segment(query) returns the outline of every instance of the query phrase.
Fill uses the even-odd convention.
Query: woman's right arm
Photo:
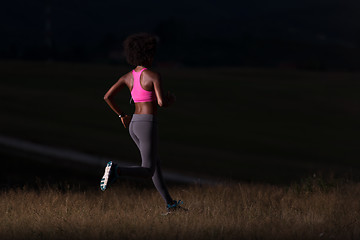
[[[155,75],[157,76],[153,78],[154,88],[158,103],[159,106],[162,107],[167,107],[174,103],[176,99],[174,94],[173,94],[168,91],[166,95],[164,94],[163,87],[160,75],[158,74]]]

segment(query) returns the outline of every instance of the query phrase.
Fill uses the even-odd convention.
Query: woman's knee
[[[149,174],[149,176],[153,177],[153,176],[155,172],[155,166],[150,166],[152,167],[147,168],[147,170]]]

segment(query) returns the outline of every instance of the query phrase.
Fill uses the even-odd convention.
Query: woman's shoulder
[[[145,77],[152,80],[160,80],[161,76],[159,72],[154,71],[150,69],[147,69],[143,71],[144,77]]]
[[[131,79],[132,77],[132,71],[126,73],[119,78],[121,78],[125,80]]]
[[[133,76],[132,78],[132,73],[131,71],[127,73],[126,73],[120,77],[119,76],[118,82],[127,84],[128,86],[132,80]]]

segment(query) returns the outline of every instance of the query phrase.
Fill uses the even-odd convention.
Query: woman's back
[[[145,74],[146,73],[142,74],[146,69],[147,68],[143,68],[138,72],[134,70],[132,71],[133,79],[132,83],[133,82],[131,91],[131,95],[135,103],[144,102],[153,102],[157,100],[156,97],[153,85],[153,83],[149,77],[148,75],[144,76]]]
[[[157,103],[158,105],[156,94],[154,83],[159,80],[159,74],[156,73],[146,68],[137,67],[133,70],[124,76],[124,77],[128,78],[126,82],[131,93],[131,95],[135,103],[135,114],[157,114]]]

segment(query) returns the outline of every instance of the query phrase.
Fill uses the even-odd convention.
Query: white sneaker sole
[[[100,185],[100,189],[103,191],[105,191],[107,186],[110,174],[110,171],[113,163],[111,162],[113,161],[111,161],[107,163],[104,174],[101,180]]]

